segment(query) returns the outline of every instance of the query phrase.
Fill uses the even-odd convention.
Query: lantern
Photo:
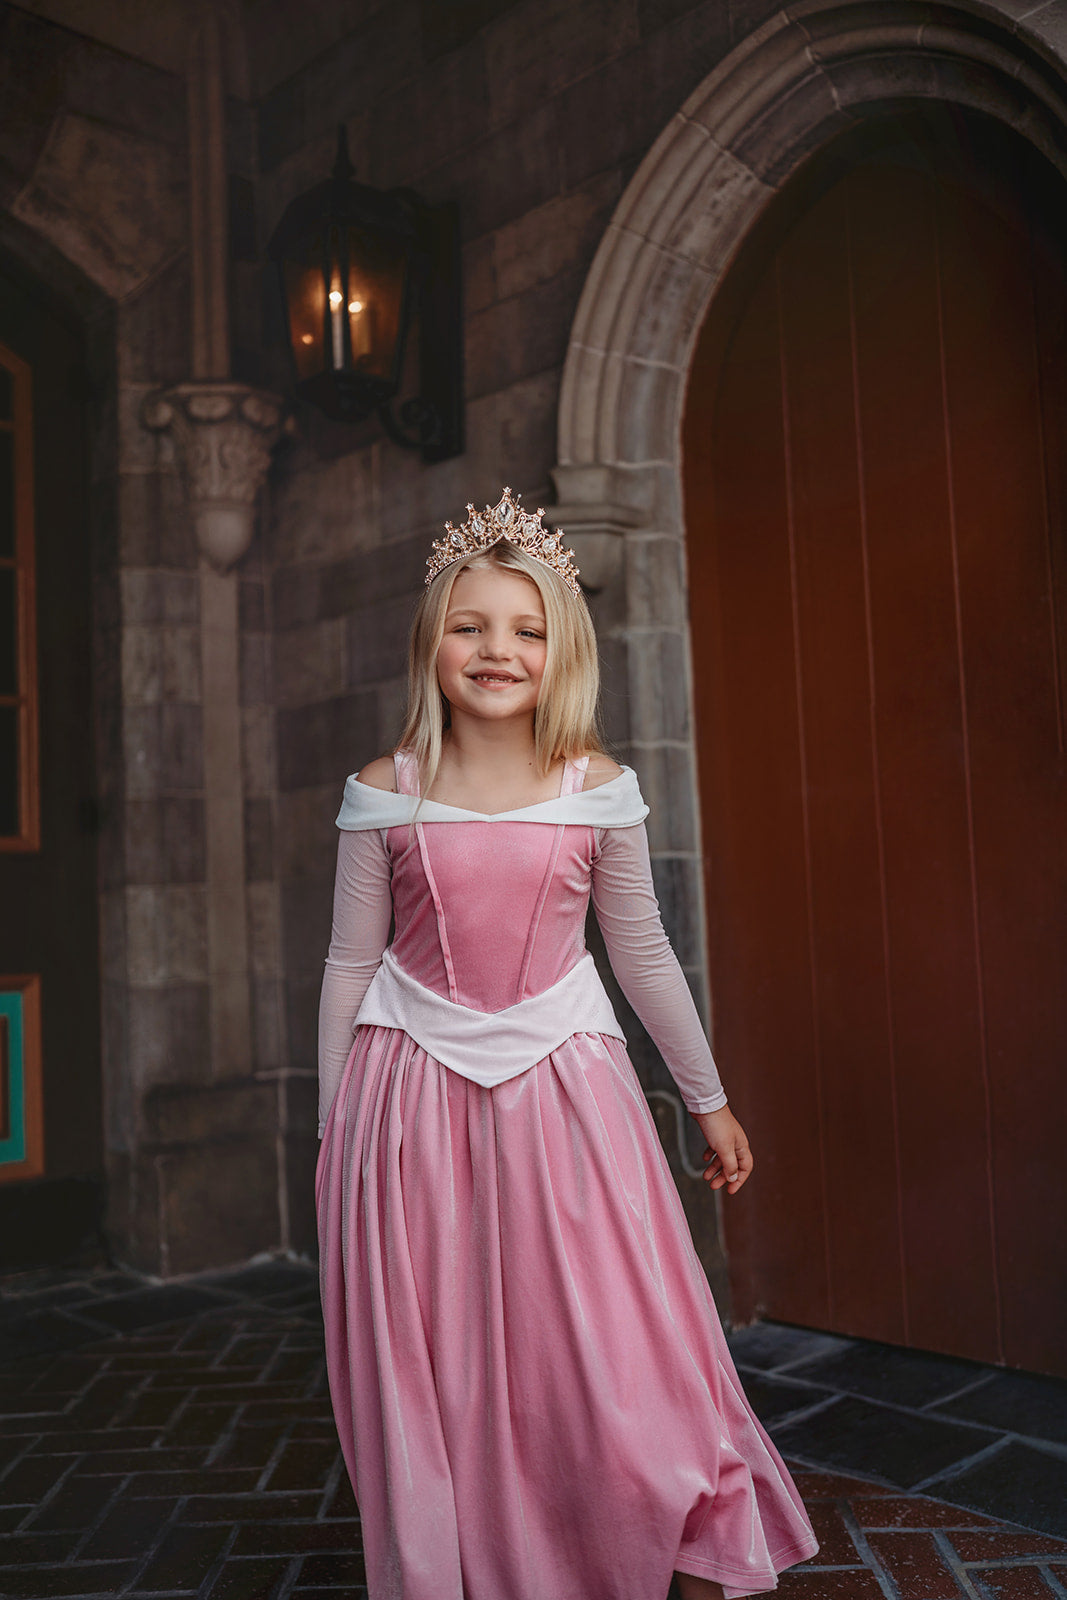
[[[455,206],[430,207],[410,190],[377,191],[356,181],[342,125],[333,176],[290,203],[271,238],[267,251],[277,267],[297,393],[333,419],[359,422],[376,413],[393,441],[422,451],[425,460],[440,460],[462,452],[462,332],[457,215]],[[398,401],[412,329],[418,332],[419,393]]]

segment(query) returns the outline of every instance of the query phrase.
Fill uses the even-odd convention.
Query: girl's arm
[[[353,1022],[388,942],[392,913],[390,864],[382,834],[378,830],[340,831],[334,896],[332,933],[320,998],[319,1017],[319,1133],[320,1139],[353,1043]]]
[[[704,1175],[715,1189],[725,1185],[735,1193],[753,1167],[744,1131],[726,1104],[726,1095],[686,980],[664,931],[653,884],[646,829],[642,825],[604,829],[600,835],[600,849],[591,874],[593,903],[613,971],[627,999],[671,1071],[686,1105],[698,1122],[709,1144],[704,1158],[711,1163]]]

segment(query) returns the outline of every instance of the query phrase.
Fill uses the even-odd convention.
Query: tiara
[[[455,562],[489,549],[501,540],[506,539],[553,570],[577,596],[581,594],[577,569],[573,564],[574,551],[563,549],[561,532],[548,530],[542,523],[543,507],[533,514],[518,505],[519,495],[512,497],[510,489],[505,486],[500,502],[494,507],[486,506],[481,513],[476,512],[472,503],[467,503],[468,519],[458,528],[449,520],[445,525],[445,536],[433,543],[427,562],[427,585],[442,571]]]

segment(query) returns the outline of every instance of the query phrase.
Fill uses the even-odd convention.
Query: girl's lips
[[[483,683],[506,684],[519,682],[517,678],[509,674],[495,673],[470,674],[472,681]]]

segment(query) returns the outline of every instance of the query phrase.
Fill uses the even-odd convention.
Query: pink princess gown
[[[619,982],[671,1065],[690,1108],[709,1109],[725,1101],[683,977],[663,936],[650,879],[641,800],[632,771],[583,795],[584,762],[567,763],[560,799],[489,819],[427,800],[411,826],[418,772],[410,757],[397,756],[397,796],[347,782],[333,929],[320,1017],[323,1137],[316,1184],[329,1384],[340,1440],[360,1508],[370,1600],[664,1600],[675,1568],[720,1582],[727,1598],[774,1589],[777,1572],[812,1555],[818,1546],[788,1471],[746,1401],[640,1085],[620,1037],[578,1030],[534,1064],[490,1088],[445,1065],[399,1026],[352,1025],[396,921],[388,959],[425,990],[476,1013],[500,1013],[559,984],[585,955],[584,926],[590,891]]]

